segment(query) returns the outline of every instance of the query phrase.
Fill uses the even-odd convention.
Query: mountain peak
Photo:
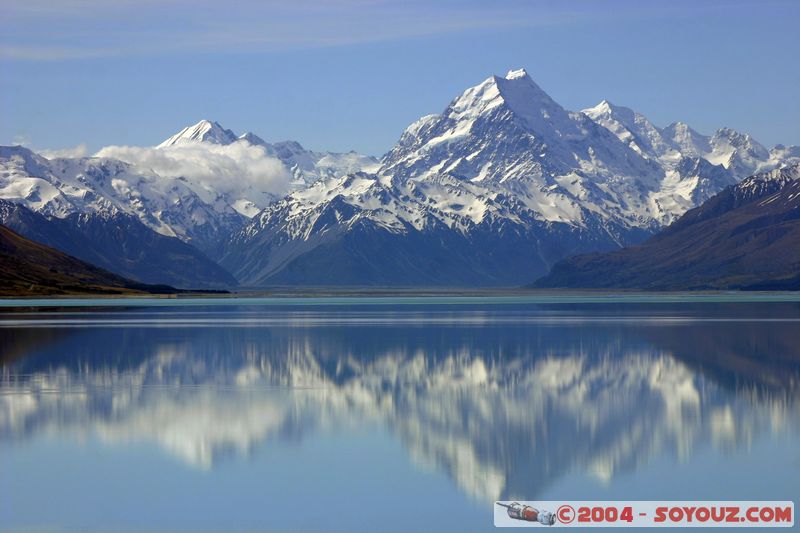
[[[223,128],[218,122],[204,119],[193,125],[186,127],[157,146],[162,148],[190,142],[208,142],[218,144],[226,145],[236,141],[237,137],[233,131]]]
[[[522,119],[529,129],[547,137],[554,135],[560,138],[571,135],[579,135],[580,133],[576,123],[565,109],[555,101],[541,88],[534,81],[523,68],[508,73],[505,78],[494,77],[493,81],[500,101],[516,115]]]
[[[742,133],[729,127],[722,127],[715,132],[712,138],[715,139],[723,139],[727,140],[733,144],[738,145],[754,142],[751,136],[747,133]]]
[[[675,139],[684,138],[689,139],[691,138],[704,139],[707,143],[708,137],[699,133],[692,128],[685,122],[677,121],[670,124],[662,130],[666,136]]]
[[[243,140],[247,142],[252,145],[256,145],[265,146],[267,143],[262,138],[251,132],[247,132],[238,137],[239,140]]]
[[[616,106],[604,98],[600,103],[593,107],[583,109],[582,112],[594,119],[603,116],[611,116],[622,111],[632,111],[627,108],[620,106]]]
[[[636,124],[637,120],[642,121],[647,121],[644,117],[627,107],[612,104],[609,100],[604,99],[596,106],[582,110],[582,112],[593,120],[599,122],[605,127],[613,131],[616,129],[611,126],[609,121],[617,121],[627,129],[632,130],[637,129]],[[615,131],[615,134],[620,133]]]
[[[594,109],[603,112],[611,112],[616,108],[611,102],[604,98],[600,103],[593,108],[589,109]]]
[[[664,130],[672,132],[695,132],[687,123],[680,121],[675,121],[668,125]]]
[[[505,77],[494,75],[475,86],[469,88],[452,102],[444,114],[456,116],[461,119],[474,117],[496,108],[504,104],[513,111],[523,115],[538,114],[541,108],[558,108],[563,113],[562,109],[533,81],[524,69],[510,70]]]

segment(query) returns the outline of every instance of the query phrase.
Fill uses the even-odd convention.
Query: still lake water
[[[0,311],[0,531],[247,531],[282,530],[491,531],[496,499],[553,500],[798,500],[800,495],[800,304],[791,297],[732,297],[650,298],[360,298],[265,300],[58,301],[59,308],[6,308]]]

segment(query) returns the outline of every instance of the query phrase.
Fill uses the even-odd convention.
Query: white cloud
[[[281,195],[287,193],[292,177],[281,161],[268,155],[263,147],[251,145],[245,142],[237,142],[229,145],[220,145],[209,143],[189,143],[163,148],[123,146],[108,146],[101,149],[95,156],[119,159],[141,168],[150,170],[164,177],[175,178],[182,177],[206,189],[228,194],[249,191],[253,193],[266,193],[274,195]]]
[[[12,143],[14,145],[18,145],[27,147],[31,145],[32,141],[31,137],[26,134],[19,134],[13,136]]]
[[[87,145],[82,143],[74,147],[68,148],[49,150],[39,150],[38,153],[47,159],[62,158],[78,158],[87,156],[88,150]]]

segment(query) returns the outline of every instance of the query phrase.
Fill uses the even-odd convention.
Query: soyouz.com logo
[[[794,503],[790,501],[572,501],[497,501],[494,506],[494,526],[499,527],[759,527],[794,527]]]

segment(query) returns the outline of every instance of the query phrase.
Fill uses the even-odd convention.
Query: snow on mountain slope
[[[719,165],[728,170],[732,178],[738,181],[754,173],[774,168],[788,159],[793,148],[779,147],[769,151],[749,135],[738,132],[730,128],[720,128],[710,137],[700,134],[683,122],[676,122],[662,129],[657,128],[646,117],[627,108],[614,105],[605,100],[594,107],[583,110],[584,114],[613,133],[637,152],[650,159],[658,160],[666,170],[674,169],[680,162],[682,158],[703,159],[714,165]]]
[[[769,209],[786,211],[791,212],[800,208],[800,162],[753,175],[742,181],[730,191],[731,200],[725,205],[726,209],[731,209],[756,200],[762,200],[761,205],[765,206],[770,203]],[[785,187],[787,192],[780,197],[775,194],[784,190]],[[775,204],[776,200],[781,200],[780,204]],[[699,213],[705,209],[699,209]]]
[[[459,285],[514,285],[530,278],[530,271],[545,272],[552,262],[577,250],[611,249],[628,239],[635,239],[631,229],[604,222],[592,213],[582,213],[587,227],[546,220],[514,196],[445,174],[397,183],[386,177],[361,173],[314,184],[306,190],[295,192],[261,212],[240,232],[229,240],[220,261],[245,285],[260,286],[275,284],[347,285]]]
[[[700,157],[711,152],[712,150],[708,137],[697,132],[688,125],[682,122],[674,122],[662,130],[662,134],[668,143],[682,154],[688,157]]]
[[[656,127],[644,116],[626,107],[618,106],[612,104],[605,99],[599,104],[592,108],[584,109],[582,112],[599,124],[612,132],[623,142],[640,155],[649,159],[655,159],[666,162],[677,162],[682,156],[681,150],[677,148],[665,138],[663,132]],[[690,157],[695,154],[686,153]]]
[[[774,147],[770,150],[770,158],[774,161],[789,164],[800,163],[800,146],[787,146],[779,144]]]
[[[583,113],[572,113],[562,108],[534,83],[524,70],[509,72],[505,78],[492,77],[461,95],[442,114],[425,117],[407,129],[396,146],[384,158],[380,173],[400,179],[417,179],[430,174],[445,172],[476,182],[495,184],[517,197],[546,220],[585,225],[581,208],[620,225],[645,229],[668,223],[683,212],[734,181],[732,177],[707,165],[682,161],[683,155],[661,136],[661,132],[644,117],[626,108],[619,108],[605,102]]]
[[[658,128],[643,115],[623,106],[617,106],[605,100],[594,107],[583,110],[584,114],[614,134],[631,149],[644,158],[658,163],[664,173],[660,186],[650,193],[652,215],[666,225],[687,210],[699,204],[720,190],[736,182],[736,174],[721,163],[720,150],[714,151],[710,139],[696,132],[683,123],[675,123],[662,130]]]
[[[758,171],[766,170],[775,166],[779,163],[771,159],[769,151],[747,134],[743,134],[729,128],[720,128],[710,137],[698,133],[682,123],[675,123],[664,129],[663,133],[676,149],[692,157],[701,157],[716,165],[721,165],[730,171],[735,178],[739,180]]]

